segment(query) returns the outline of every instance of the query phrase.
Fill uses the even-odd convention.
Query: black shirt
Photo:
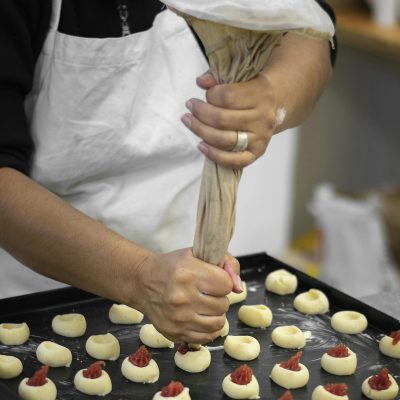
[[[24,102],[26,95],[31,91],[34,68],[48,30],[52,8],[52,0],[0,0],[0,49],[1,53],[0,72],[0,167],[11,167],[29,175],[31,158],[34,148],[28,126],[24,109]],[[121,0],[63,0],[59,28],[60,32],[76,36],[101,38],[106,37],[117,37],[122,35],[120,11]],[[131,33],[144,31],[150,28],[156,15],[162,10],[163,4],[157,0],[127,0],[128,22]],[[334,21],[334,13],[324,1],[318,1],[323,8],[328,12]],[[334,63],[336,51],[332,51],[332,63]]]

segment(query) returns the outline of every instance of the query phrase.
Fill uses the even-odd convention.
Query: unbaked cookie
[[[120,346],[119,342],[115,336],[110,333],[99,335],[93,335],[88,338],[86,342],[86,350],[89,355],[96,359],[101,360],[110,360],[114,361],[119,357],[120,353]]]
[[[324,370],[329,373],[335,375],[342,376],[353,375],[357,367],[357,358],[356,354],[343,344],[337,346],[330,349],[324,353],[321,359],[321,365]]]
[[[284,348],[293,349],[299,349],[304,347],[306,343],[305,335],[298,327],[291,325],[293,326],[281,326],[276,328],[272,331],[271,336],[272,341],[276,346]]]
[[[71,351],[67,348],[56,343],[49,341],[43,341],[38,345],[36,352],[37,359],[43,364],[52,367],[70,367],[72,360],[72,355]]]
[[[260,304],[258,305],[244,305],[239,308],[238,315],[239,320],[245,324],[251,327],[258,328],[265,328],[271,326],[273,316],[271,311],[266,305]]]
[[[131,307],[121,304],[113,304],[109,311],[109,318],[112,323],[117,324],[138,324],[142,322],[144,315],[139,311]]]
[[[334,330],[341,333],[352,334],[356,334],[361,333],[367,328],[368,322],[365,316],[359,312],[351,311],[339,311],[334,314],[331,319],[331,325]]]
[[[85,334],[87,325],[85,317],[81,314],[75,313],[71,313],[69,314],[57,315],[53,318],[52,323],[52,328],[54,332],[62,336],[73,338],[82,336]]]
[[[283,387],[287,389],[294,389],[302,387],[308,384],[309,376],[309,372],[306,366],[299,362],[303,352],[299,352],[287,361],[279,364],[275,364],[271,372],[270,378],[278,385]]]
[[[400,330],[395,331],[391,332],[389,336],[384,336],[380,341],[379,346],[379,350],[385,355],[393,358],[400,359]]]
[[[30,331],[28,325],[24,322],[22,323],[4,323],[0,324],[0,343],[11,346],[24,344],[29,339]]]
[[[378,375],[371,376],[364,380],[361,388],[363,393],[367,398],[375,400],[388,400],[395,399],[399,392],[399,388],[396,382],[393,377],[389,373],[388,368],[383,368]]]
[[[183,386],[181,382],[177,381],[171,381],[168,385],[164,387],[158,392],[153,396],[153,400],[162,400],[166,399],[171,400],[171,399],[178,400],[191,400],[189,393],[189,389]]]
[[[79,370],[75,375],[74,380],[74,384],[76,389],[82,393],[90,395],[104,396],[108,394],[112,391],[112,383],[110,378],[107,372],[102,369],[105,364],[105,361],[97,361],[92,364],[86,369]]]
[[[238,360],[243,361],[248,361],[256,359],[260,353],[260,345],[257,339],[251,336],[229,336],[225,339],[224,346],[224,351],[231,357]]]
[[[293,274],[284,269],[280,269],[272,272],[267,275],[265,282],[265,288],[269,291],[276,294],[280,295],[284,295],[291,294],[295,292],[297,288],[298,282],[296,275]]]
[[[335,383],[337,384],[318,385],[314,390],[312,394],[311,400],[349,400],[348,394],[348,388],[346,384],[342,383]]]
[[[220,333],[220,337],[224,337],[228,335],[229,333],[229,328],[230,330],[229,323],[228,319],[225,319],[225,322],[223,328],[222,328]]]
[[[0,379],[11,379],[16,377],[22,373],[23,367],[22,362],[17,358],[13,356],[4,355],[0,355]]]
[[[142,343],[149,347],[156,348],[174,348],[174,343],[165,337],[159,332],[156,329],[152,324],[146,324],[141,327],[139,335]]]
[[[159,369],[157,363],[153,360],[151,355],[143,344],[136,352],[125,358],[121,366],[121,371],[123,376],[127,379],[133,382],[140,383],[153,383],[159,380]]]
[[[243,291],[240,293],[236,293],[232,292],[227,295],[228,300],[230,305],[244,301],[247,297],[247,286],[246,282],[242,281],[242,285]]]
[[[222,384],[222,388],[225,394],[229,397],[235,399],[259,399],[259,385],[257,380],[253,373],[251,368],[244,364],[231,373],[227,375],[224,379]]]
[[[57,390],[55,385],[53,381],[46,376],[48,371],[49,366],[42,366],[39,371],[38,369],[31,378],[24,378],[20,383],[18,389],[18,393],[20,397],[24,400],[55,400],[57,396]]]
[[[309,291],[301,293],[295,297],[293,304],[295,308],[300,312],[307,315],[312,315],[321,314],[325,313],[329,311],[329,301],[325,294],[321,291],[316,289],[310,289]]]
[[[174,359],[176,365],[183,370],[187,372],[194,373],[198,373],[203,371],[207,369],[211,362],[211,353],[206,347],[202,346],[191,348],[191,346],[186,344],[181,344],[175,354]]]

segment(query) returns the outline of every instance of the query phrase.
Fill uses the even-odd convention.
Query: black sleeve
[[[330,5],[325,2],[327,1],[320,0],[316,0],[319,5],[325,10],[330,17],[336,27],[336,17],[334,11]],[[338,46],[336,34],[335,34],[333,38],[333,43],[334,47],[330,49],[331,53],[331,60],[332,66],[334,66],[336,61],[337,51],[337,46]]]
[[[24,108],[24,101],[32,86],[32,81],[35,63],[47,32],[51,11],[51,0],[0,0],[0,50],[2,55],[0,65],[0,167],[12,167],[26,174],[29,173],[31,156],[33,151],[33,144],[29,131]]]

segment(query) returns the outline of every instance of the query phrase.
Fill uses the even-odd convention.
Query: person
[[[218,85],[210,73],[205,56],[186,23],[155,0],[134,1],[96,0],[34,0],[30,1],[0,0],[0,35],[3,56],[0,68],[0,244],[2,249],[0,292],[3,297],[53,287],[50,278],[136,308],[144,313],[163,334],[174,341],[204,343],[216,338],[224,323],[228,304],[226,296],[231,290],[240,291],[239,265],[234,257],[227,255],[223,268],[217,268],[193,257],[191,250],[200,177],[204,156],[226,167],[245,168],[264,153],[272,135],[303,122],[327,84],[332,72],[332,54],[328,41],[315,40],[287,33],[260,75],[246,83]],[[233,152],[239,131],[249,132],[247,151]],[[277,109],[284,107],[287,116],[280,125],[275,124]],[[10,260],[6,252],[35,273]]]

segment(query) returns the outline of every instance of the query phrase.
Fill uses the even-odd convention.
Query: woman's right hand
[[[225,322],[225,314],[229,308],[229,304],[226,295],[230,293],[233,287],[230,275],[221,268],[204,262],[194,257],[191,249],[184,249],[165,254],[151,254],[141,265],[138,271],[137,282],[138,293],[136,293],[135,302],[161,333],[174,342],[205,343],[213,340],[218,337]]]

